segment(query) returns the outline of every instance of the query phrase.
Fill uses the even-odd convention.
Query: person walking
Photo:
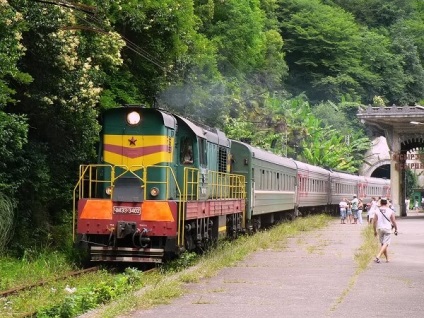
[[[378,209],[378,203],[376,198],[374,197],[372,197],[372,202],[371,200],[370,206],[368,210],[367,217],[368,217],[368,221],[369,225],[372,225],[373,223],[373,219],[377,209]]]
[[[380,262],[381,255],[384,255],[387,263],[389,262],[388,253],[388,247],[391,241],[391,231],[393,226],[395,230],[394,234],[397,235],[397,224],[395,219],[395,215],[394,211],[387,206],[387,198],[382,198],[380,202],[381,206],[380,207],[375,214],[373,220],[374,235],[378,237],[381,247],[374,261],[379,264]]]
[[[343,198],[339,204],[340,214],[341,220],[341,224],[345,224],[346,216],[347,206],[348,206],[347,202],[345,198]]]
[[[353,224],[352,221],[353,223],[352,213],[351,202],[347,200],[347,208],[346,212],[347,216],[347,220],[349,224]]]
[[[351,202],[352,215],[353,215],[354,224],[357,224],[358,218],[358,207],[359,201],[356,195],[355,196],[354,194],[353,199]]]
[[[358,199],[358,222],[361,224],[363,224],[363,220],[362,216],[364,205],[362,200],[360,199]]]

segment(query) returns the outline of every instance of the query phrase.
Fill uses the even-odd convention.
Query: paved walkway
[[[389,249],[390,263],[371,263],[368,269],[355,276],[356,265],[354,258],[355,252],[362,243],[361,230],[366,224],[360,225],[342,224],[336,219],[327,228],[306,233],[289,240],[285,248],[278,250],[267,250],[256,252],[234,267],[223,269],[214,277],[199,283],[187,285],[189,292],[168,305],[162,305],[152,309],[133,312],[130,317],[154,318],[163,317],[183,318],[192,317],[233,317],[237,318],[280,317],[424,317],[424,213],[410,212],[406,218],[398,218],[399,236],[392,236],[392,243]]]

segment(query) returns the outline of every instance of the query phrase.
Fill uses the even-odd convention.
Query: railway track
[[[95,266],[97,267],[93,267],[77,271],[70,272],[68,273],[52,279],[46,280],[42,280],[33,284],[25,285],[26,286],[21,286],[0,292],[0,297],[6,297],[10,295],[14,294],[37,287],[45,285],[59,280],[63,280],[68,278],[71,277],[81,275],[88,272],[91,272],[99,270],[99,267]]]
[[[35,283],[17,287],[8,290],[0,291],[0,298],[6,298],[9,296],[13,296],[20,293],[42,286],[48,285],[58,281],[65,280],[69,278],[100,270],[100,267],[96,266],[85,269],[76,271],[69,272],[61,276],[46,280],[41,280]],[[33,317],[37,317],[38,310],[33,310],[35,311],[16,313],[15,312],[14,317],[24,318]],[[144,274],[153,273],[157,271],[157,268],[153,268],[143,271]]]

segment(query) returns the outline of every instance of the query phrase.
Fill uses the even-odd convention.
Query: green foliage
[[[31,76],[27,73],[23,72],[18,66],[19,61],[23,55],[26,49],[22,44],[22,33],[26,28],[25,22],[21,13],[14,10],[8,3],[3,1],[0,5],[0,89],[0,110],[2,110],[6,104],[16,102],[13,96],[16,92],[13,84],[16,82],[23,83],[29,83],[31,80]]]
[[[281,32],[284,39],[287,52],[287,60],[290,70],[289,84],[295,95],[304,91],[312,101],[331,100],[336,96],[347,94],[354,96],[359,96],[360,85],[355,77],[360,67],[360,57],[357,53],[360,42],[360,35],[359,28],[352,16],[339,8],[325,5],[316,0],[282,0],[279,9],[279,18],[281,22]]]
[[[358,105],[351,103],[341,103],[337,105],[330,102],[322,103],[311,111],[310,105],[301,97],[296,98],[289,101],[274,97],[266,98],[265,106],[261,109],[253,106],[250,110],[238,119],[226,118],[226,132],[231,138],[247,141],[251,144],[273,152],[295,158],[316,165],[351,172],[356,172],[362,163],[363,155],[369,147],[369,140],[359,128],[360,123],[354,117],[353,113],[357,111]]]
[[[127,268],[124,274],[116,276],[112,282],[105,282],[103,281],[97,282],[85,288],[77,289],[69,295],[59,304],[49,308],[44,308],[37,313],[37,317],[58,317],[69,318],[76,317],[86,312],[91,309],[95,308],[101,304],[104,304],[124,294],[128,293],[137,287],[141,287],[142,273],[133,268]]]
[[[193,265],[198,260],[199,256],[199,255],[193,252],[184,252],[177,258],[167,263],[161,267],[161,272],[178,272]]]
[[[418,2],[415,0],[412,1],[408,0],[333,0],[332,2],[342,7],[353,14],[359,22],[373,28],[384,27],[382,28],[388,27],[400,20],[401,20],[409,16],[414,10],[414,2]]]
[[[0,255],[2,255],[8,243],[11,238],[13,228],[14,212],[15,214],[16,203],[6,196],[0,192]]]
[[[415,189],[418,187],[418,178],[416,174],[411,169],[407,169],[406,171],[405,169],[406,177],[406,186],[405,184],[406,190],[405,197],[413,198],[414,190]],[[412,204],[412,199],[411,202]]]
[[[0,111],[0,181],[0,191],[8,195],[12,198],[15,196],[18,188],[23,181],[22,177],[25,172],[23,153],[24,153],[24,147],[27,142],[28,125],[26,117],[27,116],[10,114]]]
[[[405,74],[402,79],[403,90],[392,97],[389,93],[388,96],[394,103],[403,105],[405,104],[409,104],[413,101],[417,101],[420,97],[424,95],[424,84],[423,80],[424,76],[423,57],[419,52],[413,38],[409,35],[410,31],[403,23],[395,24],[392,30],[392,36],[393,40],[392,47],[393,51],[401,61],[400,65],[402,66],[403,73]]]
[[[65,255],[57,252],[50,252],[46,250],[40,252],[28,248],[23,256],[19,258],[13,258],[8,254],[7,258],[4,254],[0,259],[0,271],[2,274],[2,278],[0,281],[0,290],[6,290],[18,286],[29,285],[41,280],[47,280],[52,279],[62,273],[73,270],[72,266],[68,263]]]

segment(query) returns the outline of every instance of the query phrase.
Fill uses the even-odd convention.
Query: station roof
[[[407,134],[424,133],[424,106],[417,105],[415,106],[400,106],[378,107],[374,107],[370,106],[361,108],[357,115],[358,118],[364,123],[373,126],[373,128],[381,131],[390,130],[396,131],[401,134]]]

